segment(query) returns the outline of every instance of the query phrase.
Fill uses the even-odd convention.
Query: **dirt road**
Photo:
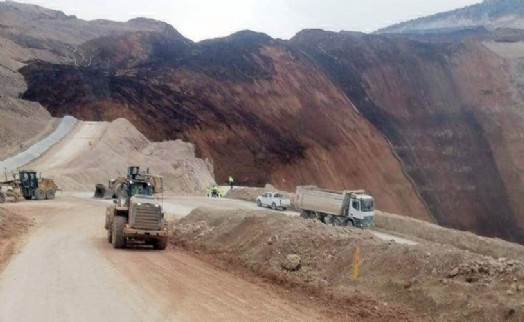
[[[70,131],[74,128],[77,121],[74,117],[66,116],[61,121],[54,132],[33,145],[26,150],[12,157],[0,162],[0,169],[6,172],[14,170],[27,164],[36,158],[44,154],[53,146],[65,137],[69,135]]]
[[[65,137],[61,142],[50,149],[39,158],[28,165],[28,168],[36,168],[40,171],[45,172],[66,166],[72,160],[86,151],[99,140],[108,126],[109,123],[101,122],[78,122],[77,126],[69,133]]]
[[[104,203],[70,197],[63,197],[51,202],[27,202],[6,205],[12,212],[32,214],[38,223],[19,253],[13,258],[0,277],[0,321],[181,321],[204,320],[224,321],[239,320],[287,320],[320,320],[325,319],[309,307],[303,307],[278,296],[264,286],[244,281],[229,273],[217,269],[183,252],[171,249],[165,252],[139,249],[129,250],[114,250],[107,241],[103,227]]]

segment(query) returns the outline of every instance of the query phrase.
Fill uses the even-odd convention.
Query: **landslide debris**
[[[280,188],[293,189],[296,185],[311,184],[332,188],[365,187],[381,200],[384,209],[429,220],[429,213],[416,194],[413,186],[403,174],[401,165],[391,152],[388,142],[358,113],[354,107],[318,66],[299,50],[262,34],[246,31],[223,38],[192,44],[181,42],[179,36],[168,33],[138,32],[90,41],[83,44],[82,51],[92,53],[92,59],[78,67],[67,64],[54,64],[44,61],[35,61],[21,69],[29,87],[22,97],[45,105],[53,116],[73,115],[82,120],[109,121],[119,118],[129,119],[148,139],[156,141],[180,139],[193,143],[196,148],[197,156],[212,159],[217,182],[225,182],[229,175],[233,175],[238,185],[260,185],[269,182]]]
[[[53,178],[60,188],[67,191],[93,191],[97,183],[107,184],[108,180],[122,176],[126,176],[128,166],[133,165],[141,166],[145,171],[148,167],[150,172],[164,177],[164,189],[170,193],[182,194],[203,193],[209,185],[214,183],[213,167],[210,161],[195,157],[194,145],[180,141],[151,142],[146,138],[126,119],[118,119],[110,123],[103,123],[99,124],[103,133],[95,140],[90,141],[88,145],[71,160],[58,166],[53,160],[49,162],[37,160],[32,164],[48,177]]]
[[[495,258],[459,249],[451,245],[422,241],[415,247],[379,240],[365,230],[327,226],[315,221],[292,218],[268,212],[244,211],[226,211],[203,208],[194,210],[190,215],[177,223],[173,242],[188,249],[209,254],[233,267],[241,266],[252,274],[263,277],[280,285],[290,285],[311,291],[321,289],[324,299],[332,299],[319,305],[339,304],[341,298],[352,304],[345,307],[345,315],[355,318],[362,314],[365,320],[388,320],[392,319],[454,321],[458,319],[481,321],[503,321],[509,315],[517,321],[524,318],[521,287],[524,282],[524,267],[521,261],[513,259]],[[353,278],[353,266],[355,250],[358,245],[361,253],[360,275],[356,282]],[[291,296],[295,296],[301,292],[296,289],[290,289]]]

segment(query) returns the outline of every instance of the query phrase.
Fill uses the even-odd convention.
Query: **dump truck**
[[[114,248],[124,248],[129,245],[133,244],[138,245],[151,245],[156,249],[163,250],[167,247],[168,239],[168,224],[165,218],[160,199],[154,196],[163,190],[163,179],[159,177],[155,191],[153,188],[153,184],[141,176],[139,167],[129,167],[126,181],[119,184],[115,189],[117,197],[114,200],[114,205],[109,206],[106,210],[105,228],[108,235],[108,242],[112,244]]]
[[[107,187],[103,184],[96,184],[95,189],[94,198],[107,199],[115,199],[117,196],[117,189],[120,185],[129,179],[126,177],[116,177],[118,178],[109,180]],[[135,169],[132,171],[139,171],[134,176],[139,179],[150,183],[154,194],[161,193],[163,188],[161,183],[162,179],[160,176],[151,174],[149,172],[149,168],[146,172],[140,171],[140,167],[134,166],[127,169]]]
[[[3,199],[4,203],[6,199],[1,197],[11,197],[17,200],[22,197],[27,200],[51,200],[55,198],[56,193],[59,189],[52,179],[38,177],[36,171],[30,170],[22,170],[17,174],[13,174],[13,180],[5,181],[0,183],[0,186],[6,189],[6,192],[2,191],[0,197],[0,204]]]
[[[374,200],[372,196],[368,195],[362,190],[352,190],[338,191],[322,189],[312,186],[298,186],[296,192],[296,206],[301,212],[301,217],[308,219],[317,219],[326,224],[338,226],[352,226],[364,228],[373,226],[374,212]]]

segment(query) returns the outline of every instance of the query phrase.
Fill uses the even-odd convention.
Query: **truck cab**
[[[358,227],[365,228],[373,226],[374,214],[374,200],[371,196],[361,193],[348,192],[347,194],[348,202],[345,208],[346,216],[353,226]]]

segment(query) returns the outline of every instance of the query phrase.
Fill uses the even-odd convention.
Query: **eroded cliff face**
[[[443,225],[524,243],[523,161],[524,145],[523,87],[524,53],[519,53],[524,36],[515,30],[450,32],[426,39],[419,35],[382,36],[343,32],[303,31],[289,42],[277,41],[263,34],[241,32],[225,38],[193,43],[170,27],[160,27],[94,38],[78,44],[73,60],[50,62],[43,56],[21,69],[29,88],[22,98],[42,103],[54,117],[70,114],[85,120],[110,120],[126,118],[151,140],[181,139],[195,143],[199,156],[212,158],[219,183],[232,173],[240,184],[261,185],[269,182],[292,191],[296,185],[311,184],[332,188],[364,188],[377,196],[378,208],[438,222]]]
[[[399,38],[394,39],[377,36],[359,36],[311,31],[306,31],[297,35],[292,42],[313,57],[340,87],[367,119],[388,137],[404,164],[405,170],[415,182],[421,194],[440,224],[492,236],[497,236],[524,243],[523,188],[522,182],[523,120],[522,92],[513,77],[512,64],[485,47],[480,40],[471,39],[456,43],[422,43]]]
[[[263,184],[270,182],[280,187],[292,190],[299,184],[313,184],[333,188],[363,188],[370,191],[377,199],[378,207],[394,212],[431,220],[429,213],[417,195],[411,182],[404,176],[402,168],[384,137],[364,118],[358,114],[346,97],[314,63],[299,50],[260,34],[242,32],[227,38],[186,45],[175,35],[148,33],[136,33],[113,39],[100,39],[83,44],[83,50],[94,55],[80,67],[36,62],[21,70],[30,86],[23,98],[40,101],[55,116],[71,114],[85,120],[111,120],[121,117],[129,119],[140,131],[153,140],[176,139],[180,138],[195,143],[199,155],[213,159],[218,183],[232,173],[240,184]],[[130,48],[127,52],[119,48]]]

